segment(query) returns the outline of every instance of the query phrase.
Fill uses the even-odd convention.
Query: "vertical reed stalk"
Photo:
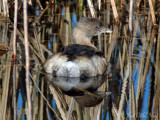
[[[64,120],[68,119],[66,118],[66,114],[65,110],[66,112],[65,108],[67,108],[67,105],[65,101],[63,99],[62,103],[61,101],[63,98],[59,98],[62,96],[58,93],[57,92],[59,91],[55,91],[57,90],[53,87],[51,86],[53,85],[49,85],[50,90],[53,96],[56,103],[57,108],[59,111],[61,115],[61,118]],[[58,118],[57,114],[56,113],[55,111],[55,113],[57,117]],[[63,105],[62,106],[62,104],[63,104]],[[61,100],[60,100],[60,99],[61,99]]]
[[[65,32],[65,37],[64,35],[65,39],[64,38],[65,41],[64,42],[65,44],[63,45],[68,46],[69,44],[69,34],[70,36],[69,31],[69,24],[66,24],[66,22],[64,26]],[[65,7],[65,19],[68,20],[69,23],[69,16],[70,12],[69,11],[69,6]]]
[[[155,116],[159,114],[159,101],[160,91],[159,87],[160,83],[160,73],[159,75],[160,71],[159,66],[159,61],[160,55],[159,57],[160,53],[160,28],[159,26],[158,33],[157,43],[156,52],[156,58],[155,62],[156,60],[155,67],[155,81],[154,85],[155,93],[153,102],[154,104],[153,103],[154,108],[153,111],[153,115],[155,115]],[[159,23],[160,25],[160,22]],[[157,118],[158,120],[158,117]]]
[[[129,77],[129,67],[130,65],[131,64],[127,63],[127,67],[126,71],[125,75],[126,74],[125,78],[123,80],[123,84],[121,98],[120,99],[118,113],[117,112],[118,116],[121,116],[122,114],[123,107],[124,103],[123,105],[125,99],[126,91],[128,81],[127,80]]]
[[[159,74],[158,74],[160,71],[159,67],[158,69],[159,65],[159,61],[160,55],[159,57],[160,53],[160,28],[159,26],[158,33],[157,46],[156,50],[157,48],[156,53],[156,57],[155,70],[155,84],[157,87],[155,88],[158,88],[158,86],[157,86],[160,82],[159,81],[160,79],[157,78],[159,78]],[[160,25],[160,22],[159,23]]]
[[[104,51],[105,59],[107,56],[107,37],[108,36],[104,35]]]
[[[87,0],[89,7],[92,17],[96,18],[97,16],[97,14],[95,10],[93,5],[92,0]]]
[[[112,51],[114,50],[116,43],[118,32],[118,25],[116,25],[118,24],[114,25],[112,38],[111,39],[110,41],[112,41],[110,44],[109,48],[108,49],[107,58],[107,62],[109,62],[111,58]]]
[[[13,69],[13,96],[14,110],[14,120],[17,120],[17,111],[16,113],[17,109],[16,98],[16,64],[14,62]]]
[[[14,58],[13,56],[15,62],[16,58],[16,35],[17,27],[17,23],[18,9],[18,0],[15,0],[14,14],[14,25],[13,38],[13,52],[14,56],[13,54]]]
[[[25,49],[26,66],[26,84],[27,98],[27,104],[28,110],[27,108],[28,112],[27,110],[27,116],[28,120],[32,120],[32,111],[31,100],[30,91],[29,76],[29,49],[28,34],[28,20],[27,15],[28,17],[27,12],[27,0],[24,0],[23,5],[24,20],[24,35]]]
[[[119,20],[119,19],[116,7],[115,2],[114,0],[109,0],[111,1],[111,5],[112,7],[115,20],[118,24]]]
[[[124,0],[120,0],[120,6],[122,9],[123,5]]]
[[[3,12],[4,17],[8,17],[9,14],[8,9],[8,1],[7,0],[3,0],[3,10],[4,14]]]
[[[18,119],[17,118],[17,112],[15,111],[17,111],[16,96],[16,36],[17,32],[16,34],[17,28],[17,23],[18,9],[18,0],[15,0],[14,15],[14,24],[13,39],[13,58],[14,62],[13,69],[13,95],[14,109],[14,120]]]
[[[149,1],[150,10],[152,18],[152,21],[155,26],[156,23],[156,19],[154,11],[153,5],[151,0],[147,0]]]
[[[33,23],[30,25],[34,26],[36,23],[44,14],[48,9],[49,5],[48,6],[48,2],[46,2],[47,5],[45,9],[41,12],[39,16],[37,16]]]
[[[14,60],[16,60],[16,37],[17,31],[16,33],[17,29],[17,22],[18,8],[18,0],[15,0],[14,13],[14,25],[13,38],[13,48]]]
[[[98,9],[101,10],[101,0],[98,0]]]
[[[132,29],[133,20],[132,22],[133,16],[133,0],[130,0],[130,4],[129,17],[129,26],[130,36],[129,51],[129,61],[128,59],[129,63],[129,109],[130,107],[129,111],[129,115],[131,115],[130,119],[132,119],[132,117],[134,117],[132,113],[133,112],[132,108],[133,110],[132,105],[132,95],[133,97],[132,91],[133,87],[132,89],[132,71],[131,60],[132,50],[132,46],[133,32],[133,27]]]
[[[138,15],[136,15],[136,19],[133,25],[134,26],[133,35],[134,36],[138,36],[137,35],[138,31],[137,33],[139,25],[138,17],[139,19]],[[132,44],[132,52],[133,54],[134,47],[136,40],[136,39],[137,38],[133,37]]]
[[[72,96],[71,101],[69,107],[68,113],[67,116],[67,120],[71,120],[71,116],[72,114],[75,101]]]
[[[131,34],[133,30],[132,29],[132,25],[133,13],[133,0],[130,0],[130,4],[129,17],[129,30]]]
[[[10,77],[11,69],[11,64],[10,60],[12,59],[12,53],[10,50],[7,55],[7,59],[6,62],[7,60],[5,67],[5,72],[4,70],[5,75],[4,73],[3,88],[2,99],[0,101],[0,119],[5,120],[6,120],[7,112],[7,105],[9,93],[9,89],[10,79],[11,75]],[[10,47],[12,46],[12,37],[14,36],[11,36],[11,40],[9,48]],[[4,109],[1,109],[2,108]]]
[[[148,73],[150,61],[151,60],[153,45],[154,45],[155,33],[156,31],[154,27],[152,30],[152,34],[150,40],[151,40],[149,46],[148,45],[147,58],[146,59],[144,73],[142,79],[142,85],[143,85],[141,97],[143,98],[145,84],[146,82],[146,78]]]
[[[139,8],[141,0],[137,0],[136,4],[137,8]]]
[[[44,118],[44,103],[43,96],[41,96],[40,99],[40,120],[43,120]],[[44,80],[42,80],[41,83],[41,91],[43,95],[44,93]]]

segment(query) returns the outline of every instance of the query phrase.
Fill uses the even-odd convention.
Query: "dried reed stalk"
[[[98,9],[101,10],[101,0],[97,0],[98,4]]]
[[[114,25],[113,31],[112,40],[111,39],[112,43],[111,41],[110,45],[108,49],[107,58],[107,62],[109,62],[111,57],[112,51],[114,50],[117,38],[118,32],[118,24]]]
[[[132,25],[133,25],[133,21],[132,23],[133,19],[133,0],[130,0],[130,4],[129,17],[129,28],[130,34],[133,30]]]
[[[143,32],[141,32],[143,36],[142,37],[143,44],[142,47],[143,52],[142,50],[139,66],[138,79],[137,91],[136,98],[136,111],[140,111],[138,110],[139,108],[139,98],[141,91],[142,84],[142,80],[144,65],[144,60],[146,52],[144,51],[148,48],[146,47],[147,45],[145,31],[144,29],[140,30]],[[136,114],[136,117],[138,117],[138,114]]]
[[[36,51],[38,50],[34,49],[33,45],[29,44],[30,49],[31,47],[32,53],[33,51],[36,56],[37,57],[42,61],[40,62],[41,64],[44,60],[43,56],[40,56],[43,54],[38,54],[40,53]],[[51,55],[53,54],[51,51],[46,48],[43,44],[39,43],[40,45],[40,49],[43,49],[44,51]],[[24,45],[25,46],[24,38],[23,37],[22,33],[18,30],[17,29],[17,33],[20,39]],[[29,36],[30,40],[32,40],[34,45],[35,43],[37,46],[37,40],[36,42],[34,38]],[[41,51],[43,50],[39,50]]]
[[[120,7],[123,8],[123,4],[124,0],[120,0]]]
[[[104,34],[104,51],[105,59],[107,56],[107,36],[108,35]]]
[[[44,52],[43,54],[43,49],[41,49],[41,46],[40,39],[39,39],[37,34],[35,33],[37,33],[35,28],[34,31],[35,40],[37,40],[34,42],[37,42],[33,45],[37,48],[36,49],[40,51],[39,54],[40,54],[42,63],[45,61]],[[39,32],[39,34],[40,34],[40,33]]]
[[[0,109],[0,116],[2,120],[6,120],[7,105],[9,92],[9,85],[11,69],[11,64],[10,60],[12,59],[12,53],[10,50],[7,55],[7,59],[6,62],[7,60],[5,67],[4,82],[3,80],[4,84],[3,82],[3,87],[2,100],[0,102],[0,108],[4,108],[2,109]],[[11,49],[12,45],[12,39],[13,35],[11,38],[10,46],[9,46]]]
[[[160,83],[160,78],[159,80],[160,75],[158,74],[160,71],[159,67],[158,69],[159,65],[159,61],[160,55],[159,57],[160,53],[160,28],[159,26],[158,33],[157,44],[156,53],[156,57],[155,70],[155,86],[157,86],[156,89],[157,88],[159,87],[157,85]],[[159,23],[160,25],[160,22]]]
[[[127,80],[129,77],[129,62],[127,65],[126,74],[125,72],[126,75],[123,81],[123,84],[121,98],[119,104],[119,106],[118,113],[117,113],[119,117],[123,117],[120,115],[123,113],[121,113],[123,108],[123,104],[125,99],[126,94],[126,90],[128,81]]]
[[[110,0],[113,11],[114,17],[116,22],[119,23],[119,19],[116,7],[115,2],[114,0]]]
[[[68,23],[64,23],[64,29],[63,27],[64,32],[64,36],[63,40],[64,46],[68,46],[70,43],[69,39],[70,37],[70,29],[69,31],[70,27],[69,24],[70,26],[70,11],[69,13],[70,9],[69,6],[66,6],[65,9],[65,17],[64,15],[65,19],[66,21],[67,19]]]
[[[18,0],[15,0],[14,15],[14,24],[13,39],[13,57],[14,61],[13,72],[13,94],[14,108],[14,120],[18,119],[17,118],[17,111],[16,96],[16,64],[15,66],[16,62],[16,38],[17,24],[18,9]]]
[[[159,98],[160,94],[160,86],[159,88],[160,84],[160,73],[159,64],[159,60],[160,56],[159,58],[160,52],[160,28],[159,26],[158,31],[157,44],[156,48],[156,52],[155,67],[155,74],[153,75],[155,75],[154,90],[153,105],[152,120],[157,119],[159,119],[160,118],[159,113],[160,108],[159,107],[159,103],[160,101],[159,100],[160,96]],[[159,23],[160,25],[160,22]]]
[[[71,120],[71,116],[72,114],[75,101],[72,96],[71,101],[69,107],[68,113],[67,116],[67,120]]]
[[[14,25],[13,38],[13,54],[14,62],[16,59],[16,35],[17,27],[17,23],[18,9],[18,0],[15,0],[14,14]]]
[[[46,101],[48,106],[54,113],[57,118],[60,119],[58,116],[58,114],[56,112],[49,103],[48,101],[42,92],[44,92],[40,90],[38,86],[37,88],[37,84],[36,81],[30,73],[30,77],[31,77],[33,81],[35,86],[38,90],[41,95],[41,96],[44,100],[45,101]],[[52,92],[52,91],[51,90],[51,92]]]
[[[133,53],[135,43],[137,38],[134,36],[137,36],[139,23],[138,18],[139,18],[137,14],[136,17],[136,18],[133,24],[134,26],[133,34],[132,47],[132,51],[131,52]]]
[[[160,96],[159,98],[160,94],[160,90],[159,85],[160,87],[160,81],[157,85],[156,83],[157,88],[155,89],[153,103],[153,110],[151,120],[159,120],[160,118],[160,113],[159,115],[160,107],[159,109],[160,103],[159,102]],[[160,75],[160,72],[159,73]]]
[[[44,101],[42,96],[41,94],[40,101],[40,120],[43,120],[44,118]],[[41,83],[41,91],[43,95],[44,93],[44,80],[42,80]]]
[[[47,4],[46,8],[41,12],[39,16],[37,16],[33,23],[30,25],[34,26],[36,23],[43,15],[46,11],[48,9],[49,5]]]
[[[37,120],[37,117],[35,116],[38,116],[39,110],[39,105],[38,101],[39,103],[39,98],[37,93],[37,89],[34,85],[34,89],[33,92],[34,90],[32,98],[33,102],[33,120]]]
[[[106,17],[104,23],[106,20],[106,24],[109,25],[111,22],[111,18],[110,20],[111,16],[110,8],[111,10],[110,4],[107,4],[107,12],[106,10],[107,14],[106,12],[107,15],[103,17]]]
[[[156,32],[155,28],[153,28],[151,38],[149,39],[151,39],[147,53],[148,53],[147,58],[145,63],[145,67],[143,76],[142,81],[142,86],[143,84],[141,96],[143,98],[145,84],[147,75],[149,69],[149,65],[152,53],[152,51],[154,43],[155,32]]]
[[[156,25],[156,19],[154,11],[153,5],[151,0],[147,0],[149,1],[150,10],[152,18],[153,25]]]
[[[92,17],[97,18],[97,14],[94,8],[92,0],[87,0],[87,2],[89,6],[89,7]]]
[[[9,12],[8,5],[8,1],[6,0],[2,0],[3,6],[3,10],[4,14],[3,12],[4,17],[9,17]]]
[[[94,110],[96,114],[95,120],[101,120],[101,113],[102,105],[101,104],[95,107],[98,108]]]
[[[27,109],[28,107],[27,112],[27,118],[30,120],[32,120],[32,110],[31,97],[29,79],[29,71],[30,67],[29,60],[30,59],[29,56],[29,49],[28,34],[28,21],[27,6],[27,0],[24,0],[23,2],[23,6],[24,20],[24,39],[25,43],[24,41],[25,48],[25,52],[26,66],[26,84],[27,98]]]
[[[139,8],[141,0],[137,0],[136,4],[137,8]]]
[[[135,91],[134,93],[135,89],[134,91],[134,85],[132,80],[132,89],[131,94],[132,98],[131,99],[132,103],[131,101],[132,108],[131,106],[132,111],[131,109],[132,113],[132,116],[130,116],[134,119],[132,120],[136,120],[136,113],[137,113],[136,109],[136,105],[135,96]]]
[[[114,120],[121,120],[120,117],[122,116],[119,116],[118,111],[116,107],[115,103],[112,102],[112,113]]]
[[[13,110],[14,114],[14,120],[17,120],[17,106],[16,102],[17,104],[16,97],[16,73],[17,75],[16,70],[17,72],[16,68],[16,64],[14,64],[13,67],[13,100],[14,106],[13,104],[14,108],[14,112]]]
[[[129,51],[127,50],[127,43],[126,43],[126,40],[124,39],[124,42],[123,42],[123,50],[121,54],[121,51],[119,51],[119,58],[120,58],[120,68],[122,69],[120,71],[121,72],[121,78],[124,78],[124,71],[123,68],[124,68],[124,64],[125,64],[125,56],[127,52],[126,51]],[[124,26],[123,32],[124,31],[124,35],[127,37],[127,26]],[[122,54],[122,55],[121,55]]]
[[[40,97],[38,96],[37,87],[34,85],[32,85],[33,89],[32,90],[32,99],[33,113],[33,120],[36,120],[39,113],[40,113],[40,109],[39,109],[41,106],[42,104],[38,101],[42,101],[38,99],[41,99],[41,95]],[[40,76],[40,71],[39,73],[38,69],[39,68],[36,63],[36,66],[33,66],[35,67],[30,70],[32,75],[33,75],[33,79],[37,81],[34,81],[39,84]],[[36,68],[37,71],[35,71]],[[42,80],[43,82],[43,77]]]
[[[102,35],[98,35],[98,50],[101,51],[102,51],[102,41],[103,43],[101,36]]]
[[[43,10],[42,4],[41,4],[40,0],[37,0],[38,5],[40,6],[41,10]]]
[[[57,41],[58,37],[57,39],[56,34],[54,34],[53,37],[53,50],[56,54],[58,50],[58,45]]]
[[[129,17],[129,28],[131,39],[130,37],[129,50],[129,60],[128,58],[129,66],[129,109],[130,107],[129,112],[129,116],[130,114],[132,118],[133,117],[133,113],[132,102],[132,95],[133,97],[132,90],[133,89],[132,86],[133,82],[132,81],[132,65],[131,67],[132,63],[131,65],[132,50],[132,46],[133,32],[133,27],[132,29],[133,21],[133,0],[130,0],[130,4]]]
[[[56,103],[56,105],[60,113],[63,120],[64,120],[68,119],[66,117],[66,112],[64,112],[68,110],[66,110],[67,106],[67,105],[61,94],[57,93],[59,92],[57,91],[56,90],[53,86],[49,85],[50,90],[53,96]],[[62,104],[63,104],[63,105],[62,106]]]

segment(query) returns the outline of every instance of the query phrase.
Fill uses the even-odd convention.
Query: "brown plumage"
[[[98,19],[94,18],[89,18],[85,17],[81,19],[73,29],[72,34],[73,36],[73,40],[74,44],[68,46],[63,48],[60,52],[52,56],[48,59],[45,62],[43,67],[45,72],[51,74],[53,74],[57,76],[79,77],[84,76],[88,76],[86,77],[101,75],[105,73],[106,69],[106,61],[104,57],[103,58],[103,53],[98,51],[96,47],[91,43],[91,38],[102,33],[111,33],[111,30],[110,30],[104,26],[102,22]]]

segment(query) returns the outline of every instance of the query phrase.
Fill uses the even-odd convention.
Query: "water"
[[[115,23],[112,10],[109,2],[104,2],[101,9],[98,13],[98,17],[113,31],[112,35],[105,34],[93,38],[92,42],[97,48],[103,52],[107,60],[111,66],[110,73],[107,77],[93,78],[86,79],[85,81],[78,79],[72,80],[68,78],[59,79],[46,79],[46,75],[42,70],[42,63],[50,56],[56,53],[64,46],[71,44],[72,42],[71,30],[76,24],[79,19],[84,16],[91,16],[88,6],[85,2],[83,4],[79,3],[60,2],[51,5],[45,14],[37,21],[35,26],[31,26],[36,17],[41,13],[40,7],[35,7],[29,8],[32,12],[29,13],[29,32],[30,54],[30,78],[32,106],[32,114],[34,119],[55,119],[59,118],[64,119],[68,118],[73,119],[80,120],[95,120],[99,118],[104,120],[121,119],[140,119],[144,120],[149,119],[159,119],[159,75],[160,69],[159,60],[159,47],[160,43],[159,38],[160,37],[159,30],[159,17],[157,17],[157,26],[153,27],[152,20],[147,7],[144,11],[140,13],[135,8],[133,15],[134,15],[133,24],[133,38],[130,37],[130,33],[128,27],[128,14],[127,7],[121,11],[118,8],[118,13],[121,21],[124,21],[118,25]],[[9,49],[8,52],[0,56],[0,116],[5,119],[13,119],[16,113],[16,119],[27,120],[27,102],[25,76],[25,57],[23,33],[23,27],[22,16],[19,16],[18,22],[17,43],[17,59],[16,64],[13,64],[12,54],[13,55],[12,41],[13,31],[13,23],[3,20],[0,24],[0,36],[1,34],[0,44]],[[131,56],[131,63],[129,63],[129,57],[130,39],[132,39],[132,46],[133,50]],[[85,107],[88,105],[93,102],[93,107]],[[129,80],[130,74],[132,79],[130,85]],[[109,92],[113,93],[110,96],[105,94]],[[130,73],[128,68],[130,65],[132,72]],[[13,15],[10,15],[11,22],[13,19]],[[94,7],[97,7],[95,2]]]

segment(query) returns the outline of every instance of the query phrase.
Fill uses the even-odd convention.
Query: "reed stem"
[[[119,19],[116,7],[115,2],[114,0],[109,0],[111,1],[111,5],[113,10],[114,17],[116,22],[119,23]]]
[[[94,8],[92,0],[87,0],[89,7],[92,17],[96,18],[97,16],[96,12]]]
[[[31,97],[30,91],[29,76],[29,70],[30,66],[29,61],[29,49],[28,34],[28,20],[27,15],[28,17],[27,12],[27,0],[24,0],[23,2],[23,6],[24,20],[24,39],[25,45],[24,43],[25,47],[25,52],[26,66],[26,84],[27,98],[27,107],[28,107],[27,111],[28,109],[27,114],[28,120],[32,120],[32,112]]]
[[[133,21],[133,0],[130,0],[130,4],[129,19],[129,26],[130,36],[129,51],[129,109],[130,107],[129,111],[129,115],[131,115],[130,119],[132,119],[133,116],[134,118],[132,111],[133,113],[132,100],[133,102],[132,97],[133,97],[132,90],[133,89],[132,86],[133,82],[132,81],[132,65],[131,67],[132,63],[131,65],[132,50],[132,46],[133,32],[133,27],[132,29]]]
[[[156,25],[156,19],[154,11],[153,5],[151,0],[147,0],[149,1],[149,5],[151,13],[152,19],[153,24]]]
[[[17,29],[17,23],[18,9],[18,0],[15,0],[14,14],[14,25],[13,38],[13,58],[15,62],[16,60],[16,37],[17,31],[16,33]]]

